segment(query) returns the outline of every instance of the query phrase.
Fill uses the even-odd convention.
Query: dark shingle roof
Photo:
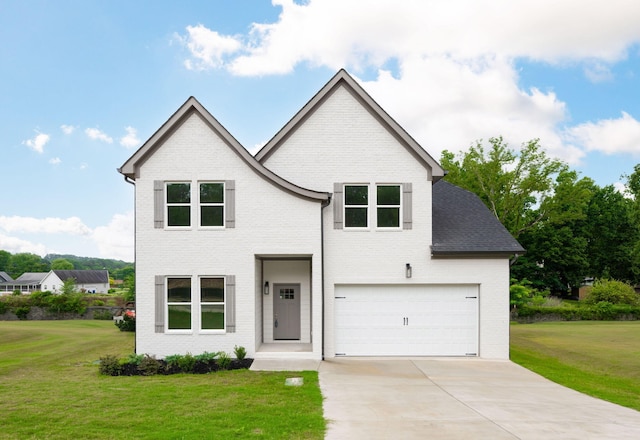
[[[25,272],[16,279],[15,281],[21,284],[40,284],[43,279],[47,276],[48,272]]]
[[[9,281],[13,281],[12,277],[10,276],[5,272],[0,271],[0,282]]]
[[[109,282],[108,271],[106,270],[54,270],[53,272],[59,277],[61,281],[65,281],[69,278],[74,278],[77,285],[78,284],[86,284],[107,283]]]
[[[433,185],[433,224],[432,255],[437,256],[458,256],[463,254],[494,255],[504,255],[521,254],[526,251],[513,237],[477,196],[470,192],[445,181],[441,180]]]

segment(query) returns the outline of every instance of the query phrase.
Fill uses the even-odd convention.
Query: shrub
[[[187,353],[179,358],[177,363],[178,367],[181,372],[189,373],[193,371],[196,361],[195,357],[191,353]]]
[[[219,353],[220,352],[217,352],[211,353],[206,351],[201,354],[200,354],[194,356],[197,361],[204,362],[209,362],[213,361],[218,357]]]
[[[521,282],[514,280],[511,281],[510,290],[510,303],[512,307],[516,308],[527,304],[540,305],[544,304],[549,293],[548,291],[540,291],[532,287],[530,282],[524,278]]]
[[[12,292],[13,297],[14,296],[18,296],[22,295],[22,294],[21,290],[17,289]]]
[[[104,375],[115,376],[119,376],[122,370],[120,362],[118,358],[112,355],[107,355],[100,358],[100,365],[99,369],[100,373]]]
[[[28,313],[30,312],[31,308],[27,306],[23,306],[15,309],[15,313],[17,317],[21,320],[26,320],[27,318]]]
[[[0,300],[0,314],[5,314],[8,308],[6,302]]]
[[[231,364],[232,360],[230,356],[226,353],[224,352],[220,352],[217,358],[217,363],[220,369],[224,370],[228,369]]]
[[[146,355],[142,354],[130,353],[126,359],[121,363],[126,364],[131,364],[137,366],[141,365],[140,364],[143,360],[145,356]]]
[[[86,311],[86,305],[84,299],[84,294],[77,292],[71,293],[63,293],[59,295],[52,295],[48,302],[49,306],[48,307],[53,311],[59,313],[65,313],[63,312],[82,314]]]
[[[235,345],[237,346],[234,346],[234,352],[236,359],[240,360],[241,362],[246,356],[246,350],[244,347]]]
[[[611,280],[603,279],[595,282],[587,296],[585,302],[589,304],[597,304],[601,302],[606,302],[612,304],[617,304],[640,305],[640,298],[631,285],[617,280]]]
[[[48,307],[50,303],[53,294],[49,291],[36,291],[29,294],[29,298],[33,306]]]
[[[162,364],[154,356],[144,355],[142,359],[139,362],[137,366],[139,371],[141,375],[147,376],[156,375],[162,368]]]

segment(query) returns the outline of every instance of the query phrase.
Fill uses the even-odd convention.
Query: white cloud
[[[580,124],[571,128],[567,132],[567,138],[579,143],[585,147],[588,151],[598,151],[608,154],[623,153],[640,154],[640,122],[626,112],[622,112],[621,117],[616,119],[608,119]]]
[[[613,79],[611,64],[626,57],[629,49],[640,42],[640,10],[635,0],[618,0],[585,3],[581,0],[453,0],[445,2],[433,0],[370,0],[363,8],[361,0],[311,0],[301,5],[292,0],[272,0],[273,5],[282,8],[276,22],[251,24],[250,31],[242,35],[223,35],[202,25],[188,27],[182,40],[191,55],[185,64],[193,69],[224,69],[235,75],[252,76],[290,73],[299,65],[325,66],[335,70],[344,67],[356,76],[378,71],[377,78],[364,82],[366,90],[438,160],[441,149],[464,150],[474,140],[500,135],[514,148],[531,139],[538,138],[549,153],[571,164],[579,164],[589,148],[581,143],[592,138],[580,135],[587,127],[577,127],[573,136],[568,136],[569,111],[553,91],[521,88],[517,62],[521,60],[544,62],[560,66],[581,65],[586,77],[594,83]],[[610,148],[625,151],[636,141],[629,129],[625,135],[618,133]],[[398,67],[392,74],[383,68],[388,62]]]
[[[50,140],[50,135],[42,133],[38,133],[34,138],[23,141],[22,144],[30,148],[39,153],[44,153],[44,147]]]
[[[96,128],[88,128],[84,130],[86,134],[90,139],[97,140],[98,140],[111,144],[114,140],[109,136],[100,130]]]
[[[25,240],[0,234],[0,249],[1,249],[13,254],[18,253],[31,253],[44,256],[48,253],[48,251],[45,245],[37,243],[33,243],[27,240]]]
[[[86,163],[84,162],[80,164],[79,168],[82,172],[83,171],[89,168],[89,165]]]
[[[49,161],[49,163],[53,165],[57,165],[61,163],[61,159],[58,157],[54,157],[56,158],[51,158]]]
[[[392,58],[403,60],[408,57],[437,56],[448,55],[456,59],[466,59],[498,54],[510,58],[525,58],[555,63],[570,60],[599,60],[605,63],[625,58],[629,46],[640,39],[640,10],[634,0],[613,0],[586,4],[581,0],[521,0],[517,2],[510,0],[452,0],[445,2],[434,0],[371,0],[363,8],[361,0],[312,0],[302,5],[290,0],[272,0],[273,5],[283,8],[275,23],[253,23],[248,34],[240,36],[225,36],[200,24],[187,27],[187,35],[181,38],[192,56],[185,63],[192,68],[225,68],[238,75],[259,75],[291,72],[296,65],[304,62],[333,68],[346,67],[356,70],[369,66],[377,66]]]
[[[40,219],[31,217],[11,216],[0,216],[0,229],[12,233],[34,233],[57,234],[65,234],[78,235],[82,236],[91,234],[91,229],[85,225],[78,217],[70,217],[65,219],[61,218],[46,218]]]
[[[124,261],[134,261],[134,216],[132,211],[125,214],[115,214],[108,225],[95,228],[92,237],[96,244],[102,257],[120,259]]]
[[[139,145],[141,141],[137,136],[137,130],[130,126],[125,127],[127,134],[120,139],[120,144],[126,148],[133,148]]]
[[[74,132],[76,127],[69,125],[64,124],[60,126],[61,129],[65,135],[69,135],[73,133]]]
[[[190,70],[199,70],[222,67],[225,63],[225,57],[236,52],[242,48],[242,43],[232,36],[224,36],[199,24],[195,26],[187,26],[187,35],[183,36],[176,35],[178,41],[185,45],[193,58],[185,60],[185,67]]]

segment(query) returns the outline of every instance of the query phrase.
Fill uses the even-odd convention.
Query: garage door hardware
[[[404,317],[403,320],[404,324],[403,322],[403,325],[408,326],[409,324],[409,319],[408,317]]]

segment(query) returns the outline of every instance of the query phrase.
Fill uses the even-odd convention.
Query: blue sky
[[[252,153],[272,137],[340,68],[346,68],[365,88],[436,160],[443,149],[462,152],[477,140],[502,135],[512,148],[537,137],[546,150],[601,186],[612,184],[622,189],[621,174],[631,173],[640,158],[640,4],[635,0],[521,0],[452,0],[447,2],[424,0],[287,0],[129,1],[5,0],[0,3],[0,159],[3,187],[0,203],[0,248],[10,252],[55,253],[133,260],[133,189],[116,170],[190,96],[194,96]]]

